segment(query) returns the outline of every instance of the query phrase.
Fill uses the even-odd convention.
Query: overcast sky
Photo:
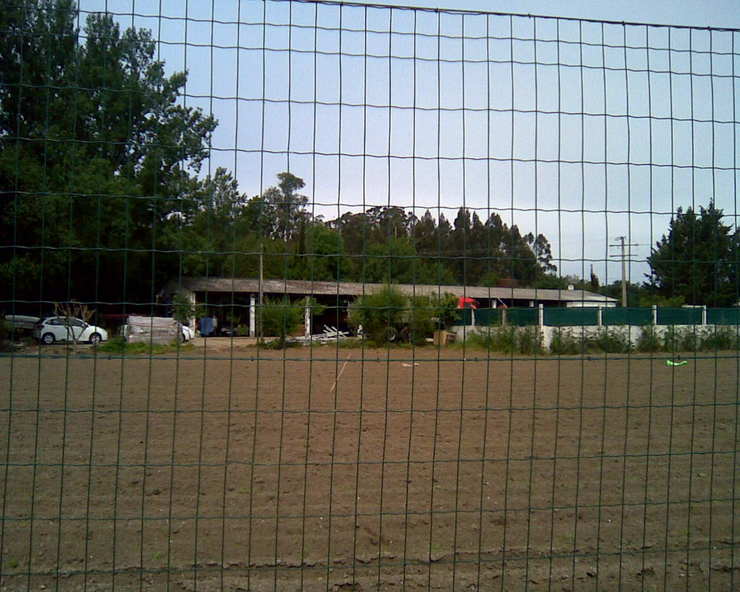
[[[124,0],[82,0],[82,9],[114,11],[122,25],[152,28],[169,71],[189,70],[186,103],[213,113],[220,120],[208,169],[224,166],[234,171],[242,190],[252,195],[275,183],[275,174],[286,169],[303,178],[315,212],[328,218],[373,205],[400,205],[421,216],[426,208],[452,219],[461,204],[476,210],[483,220],[494,211],[525,232],[546,234],[562,272],[588,275],[591,264],[604,282],[620,279],[612,245],[621,234],[637,245],[629,275],[641,282],[650,245],[660,238],[677,206],[706,205],[712,196],[736,220],[736,202],[740,56],[740,33],[671,27],[628,26],[546,18],[437,12],[261,0],[162,1]],[[442,8],[662,24],[740,28],[737,2],[525,2],[409,0],[391,5]]]
[[[736,0],[627,0],[614,1],[606,0],[528,0],[506,1],[472,0],[407,0],[399,2],[391,1],[385,2],[386,5],[440,8],[525,14],[604,20],[705,27],[717,27],[740,28],[740,11]],[[361,4],[372,4],[361,0],[357,1]]]

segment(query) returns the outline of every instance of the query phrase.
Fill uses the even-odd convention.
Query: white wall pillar
[[[597,324],[599,327],[603,326],[603,308],[602,306],[598,306],[597,317]]]
[[[702,308],[702,325],[706,325],[707,323],[707,309],[706,305],[703,305]]]
[[[193,311],[196,311],[196,295],[194,291],[186,290],[185,293],[188,300]],[[189,319],[188,325],[190,329],[195,333],[196,326],[196,322],[195,315]]]
[[[307,297],[305,301],[304,316],[304,334],[307,339],[309,339],[311,335],[312,331],[312,311],[310,302],[310,298]]]
[[[539,303],[538,306],[538,325],[541,327],[545,326],[544,325],[544,307],[543,303]]]
[[[249,333],[250,337],[255,337],[256,333],[256,300],[254,294],[250,295],[249,316]]]
[[[652,305],[652,322],[653,326],[657,325],[657,305]]]

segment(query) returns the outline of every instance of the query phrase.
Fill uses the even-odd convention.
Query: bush
[[[559,355],[583,354],[589,352],[616,353],[627,353],[633,350],[629,334],[615,328],[603,328],[593,335],[583,330],[579,335],[575,335],[567,330],[557,329],[554,333],[550,346],[550,352]]]
[[[525,354],[533,354],[542,352],[542,342],[539,328],[535,327],[528,327],[519,330],[516,335],[516,346],[518,353]]]
[[[349,313],[349,322],[359,330],[361,328],[368,339],[376,344],[381,344],[396,340],[401,329],[408,300],[406,296],[397,289],[390,286],[386,286],[378,292],[360,297],[351,305]]]
[[[352,326],[358,329],[361,327],[368,340],[378,345],[396,341],[407,341],[414,344],[423,344],[428,336],[435,330],[445,328],[452,324],[455,317],[456,301],[454,297],[446,294],[442,296],[437,295],[408,297],[393,286],[386,286],[377,293],[366,295],[356,300],[350,307],[349,321]]]
[[[690,328],[682,328],[674,326],[668,326],[663,336],[663,349],[667,352],[675,353],[682,351],[690,351],[695,352],[701,350],[701,333],[696,327]]]
[[[293,333],[302,321],[303,307],[299,304],[291,303],[287,297],[281,300],[265,298],[260,312],[261,320],[262,336],[277,337],[277,343],[275,347],[284,347],[288,336]]]
[[[613,329],[603,328],[598,332],[596,336],[588,339],[588,344],[594,349],[606,353],[629,353],[632,349],[628,332],[626,335],[617,329]]]
[[[441,296],[434,294],[430,296],[417,296],[409,299],[409,309],[407,313],[408,341],[417,345],[425,343],[426,338],[432,335],[435,330],[447,329],[453,324],[456,317],[457,300],[454,296],[447,294]]]
[[[173,318],[186,325],[190,323],[191,319],[205,316],[205,308],[201,305],[196,305],[189,299],[185,293],[180,291],[175,294],[172,300],[173,314]]]
[[[569,331],[561,329],[555,329],[550,346],[550,353],[558,355],[571,355],[584,353],[586,350],[586,344],[584,340],[571,334]]]
[[[715,327],[715,329],[705,336],[702,342],[702,349],[710,351],[725,350],[735,350],[740,349],[740,339],[737,328],[734,330],[730,327]]]
[[[542,352],[541,336],[538,327],[517,328],[508,326],[489,330],[485,333],[473,332],[467,336],[466,344],[475,347],[481,347],[488,350],[510,354],[533,354]]]
[[[637,343],[636,349],[640,352],[658,352],[662,350],[662,346],[661,341],[654,327],[652,326],[645,326],[642,327],[640,336]]]

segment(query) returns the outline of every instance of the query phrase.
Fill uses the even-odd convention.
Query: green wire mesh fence
[[[144,1],[140,0],[3,0],[0,4],[0,471],[0,588],[74,590],[736,590],[739,586],[738,446],[740,239],[737,229],[739,31],[303,0]]]

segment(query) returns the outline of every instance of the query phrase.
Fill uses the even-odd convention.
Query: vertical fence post
[[[599,304],[597,311],[597,325],[602,328],[603,322],[603,307]]]
[[[506,326],[507,322],[507,307],[503,307],[501,313],[501,324],[502,326]]]
[[[544,306],[541,302],[538,305],[538,323],[540,327],[544,327]]]
[[[707,323],[707,309],[706,305],[703,305],[702,308],[702,325],[706,325]]]
[[[653,326],[657,325],[657,305],[652,305],[652,324]]]

